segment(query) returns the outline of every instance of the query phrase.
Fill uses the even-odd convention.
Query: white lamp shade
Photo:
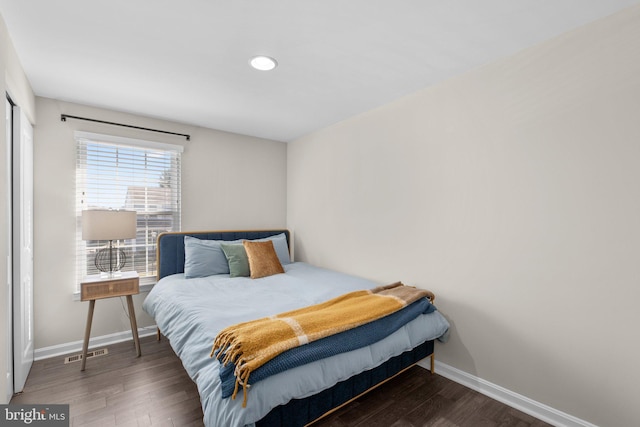
[[[136,237],[136,212],[132,211],[116,210],[87,210],[82,212],[82,240],[113,240],[130,239]]]

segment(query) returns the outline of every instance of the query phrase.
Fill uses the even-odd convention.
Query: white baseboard
[[[453,381],[483,394],[509,406],[548,423],[558,427],[598,427],[590,423],[519,394],[465,372],[436,360],[435,365],[435,369],[436,373]],[[417,364],[428,370],[430,369],[430,363],[429,359],[424,359]]]
[[[35,361],[82,351],[83,342],[81,339],[80,341],[76,341],[47,347],[35,349],[34,354],[34,359]],[[132,340],[132,335],[130,330],[116,333],[90,338],[89,343],[90,348],[112,344],[125,341]],[[138,328],[139,337],[143,337],[156,334],[156,325],[141,328]]]

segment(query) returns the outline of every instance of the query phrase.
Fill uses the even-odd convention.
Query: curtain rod
[[[87,121],[105,124],[119,126],[123,127],[154,132],[168,134],[185,137],[187,141],[190,141],[190,134],[185,134],[167,131],[161,130],[130,125],[100,120],[70,115],[65,114],[61,114],[61,121],[65,122],[67,118]]]

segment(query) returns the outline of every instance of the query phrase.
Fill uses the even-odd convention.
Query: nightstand
[[[139,278],[137,272],[125,272],[116,277],[100,277],[100,275],[89,276],[85,278],[81,284],[81,301],[89,301],[89,308],[83,346],[81,371],[85,371],[85,367],[93,315],[96,300],[106,298],[126,296],[132,333],[137,354],[137,358],[141,356],[141,353],[134,307],[133,303],[132,296],[139,293]]]

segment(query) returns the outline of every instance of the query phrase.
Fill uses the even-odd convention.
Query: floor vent
[[[109,349],[105,348],[103,349],[95,350],[87,352],[87,359],[100,356],[106,355],[108,354],[108,350]],[[66,364],[71,363],[82,360],[82,354],[77,354],[75,355],[66,357],[64,363]]]

